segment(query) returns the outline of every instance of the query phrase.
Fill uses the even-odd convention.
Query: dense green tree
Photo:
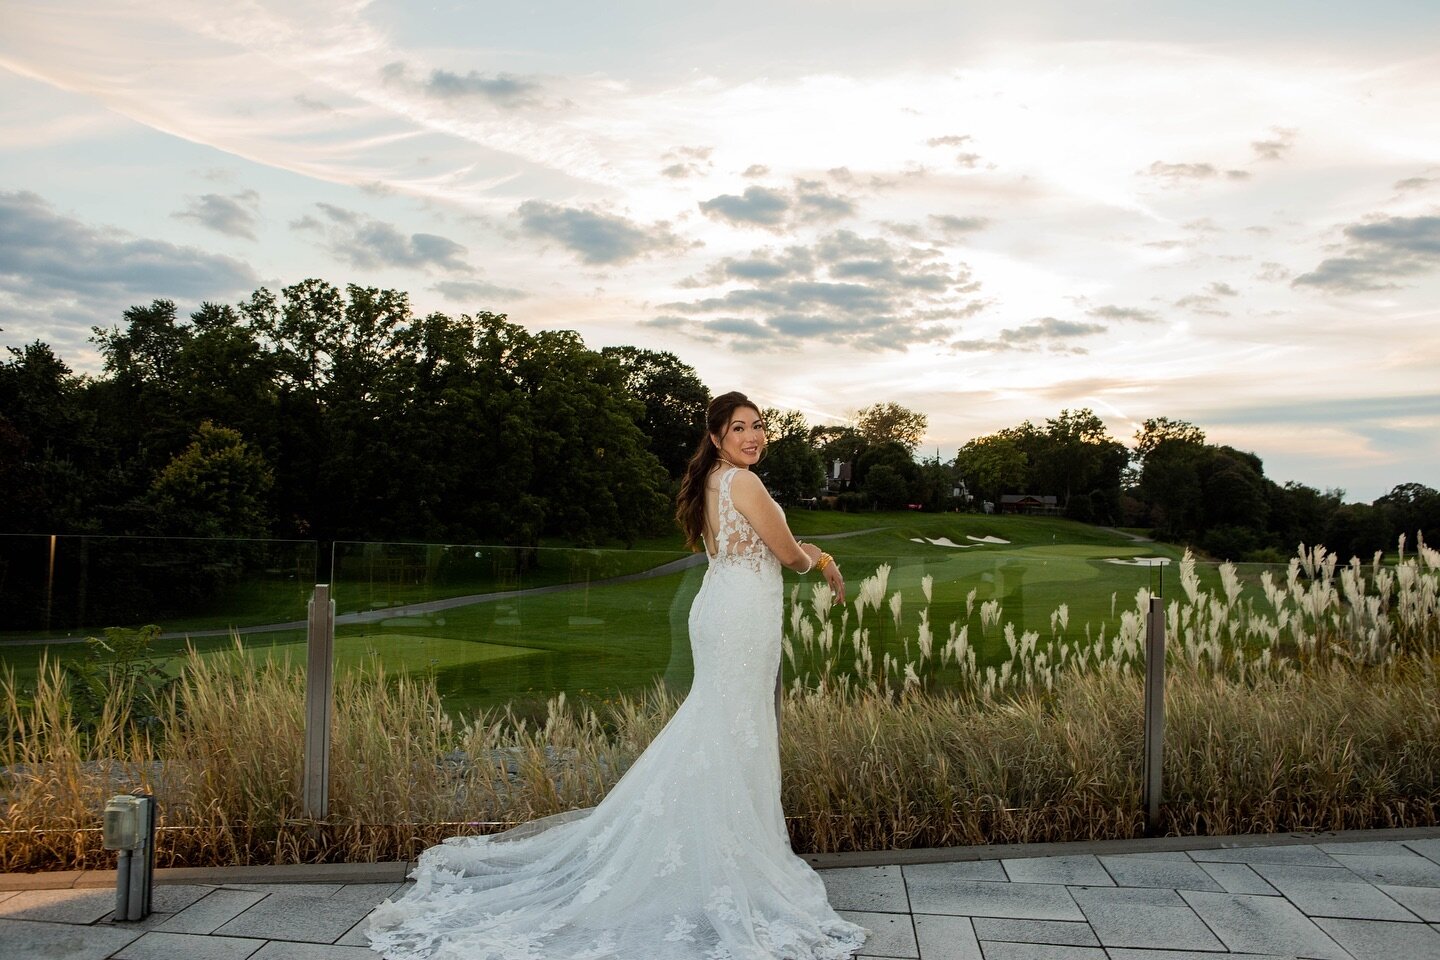
[[[859,410],[856,415],[856,429],[870,446],[894,442],[904,446],[908,452],[913,453],[923,436],[928,425],[928,419],[925,414],[913,411],[895,402],[880,402]]]
[[[937,457],[922,462],[919,466],[916,480],[910,492],[912,500],[921,504],[926,511],[933,512],[949,510],[956,504],[955,489],[957,478],[954,466],[948,463],[942,463]]]
[[[794,410],[784,411],[774,408],[761,410],[767,433],[766,451],[756,470],[773,496],[783,504],[792,504],[815,497],[825,480],[825,472],[820,456],[811,443],[812,429],[802,412]]]
[[[611,346],[601,349],[601,354],[617,362],[624,373],[624,385],[630,396],[640,404],[639,426],[647,439],[647,445],[671,478],[679,479],[705,428],[705,413],[711,398],[709,392],[693,368],[668,351],[656,351],[629,346]]]
[[[855,480],[863,489],[869,473],[876,466],[885,465],[893,469],[902,480],[906,489],[905,498],[910,496],[909,491],[917,481],[919,476],[919,468],[912,455],[909,448],[899,441],[887,441],[868,446],[855,462],[854,473]]]
[[[1270,543],[1274,553],[1283,556],[1295,550],[1300,543],[1314,543],[1328,525],[1330,518],[1343,503],[1344,491],[1336,489],[1324,491],[1293,481],[1282,484],[1268,484]]]
[[[1374,505],[1383,511],[1391,534],[1392,542],[1387,549],[1398,545],[1398,535],[1405,534],[1412,550],[1418,537],[1427,536],[1431,547],[1440,542],[1440,492],[1426,485],[1412,482],[1398,485],[1386,494],[1375,501]]]
[[[1011,437],[997,434],[973,439],[958,451],[955,463],[956,471],[964,480],[971,495],[981,502],[988,501],[998,505],[1001,494],[1023,492],[1028,479],[1028,456]]]
[[[1066,514],[1076,519],[1112,521],[1117,516],[1121,483],[1129,457],[1128,452],[1109,433],[1103,421],[1091,409],[1083,408],[1075,411],[1062,410],[1058,416],[1047,420],[1045,434],[1049,447],[1046,458],[1036,467],[1042,467],[1049,490],[1059,497]],[[1072,505],[1075,494],[1086,494],[1084,499]]]
[[[871,499],[877,509],[886,510],[902,509],[909,501],[910,489],[906,480],[896,468],[889,463],[876,463],[867,473],[861,485],[861,491]]]
[[[1375,552],[1392,550],[1396,545],[1383,508],[1363,503],[1352,503],[1340,506],[1331,516],[1323,535],[1315,537],[1321,543],[1345,560],[1354,555],[1368,561]]]
[[[15,532],[82,532],[91,527],[90,512],[94,479],[88,471],[94,440],[94,418],[84,402],[88,382],[76,376],[46,343],[36,341],[21,348],[8,348],[10,358],[0,366],[0,491],[0,530]]]
[[[181,536],[222,537],[262,537],[268,532],[268,498],[274,476],[262,456],[250,448],[238,431],[202,421],[193,442],[156,475],[150,491],[159,516],[164,518],[165,532]]]

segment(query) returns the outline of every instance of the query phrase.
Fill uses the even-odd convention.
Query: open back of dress
[[[729,498],[733,467],[718,478],[714,548],[707,547],[708,568],[688,620],[695,670],[691,691],[668,724],[596,807],[539,820],[490,837],[455,837],[425,851],[412,875],[418,884],[397,902],[384,902],[371,917],[371,946],[394,960],[840,960],[859,951],[867,931],[834,913],[819,877],[790,847],[780,803],[780,770],[773,693],[781,646],[782,568]]]

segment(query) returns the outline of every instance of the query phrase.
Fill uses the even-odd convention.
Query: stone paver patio
[[[862,957],[914,960],[1199,960],[1221,956],[1331,960],[1440,960],[1440,828],[1265,837],[1179,838],[812,856],[838,912],[874,930]],[[113,873],[0,874],[0,957],[30,960],[376,960],[362,936],[363,923],[375,904],[404,890],[410,863],[297,867],[160,870],[151,917],[135,922],[113,922]],[[664,960],[658,944],[652,960]]]

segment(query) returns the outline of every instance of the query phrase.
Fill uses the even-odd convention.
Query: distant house
[[[826,471],[826,484],[823,493],[833,495],[853,488],[852,471],[852,463],[836,459],[829,464]]]
[[[1043,496],[1028,494],[1012,495],[1014,494],[1001,495],[1000,502],[1000,513],[1005,514],[1059,514],[1058,498],[1054,496]]]

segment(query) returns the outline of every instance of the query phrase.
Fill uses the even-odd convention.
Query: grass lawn
[[[376,657],[389,673],[434,673],[451,709],[468,710],[511,703],[536,705],[563,689],[570,697],[603,697],[647,687],[659,675],[680,689],[688,685],[692,670],[686,625],[689,607],[703,575],[703,566],[629,583],[593,585],[598,581],[659,566],[686,554],[668,550],[541,549],[532,566],[516,574],[513,552],[495,548],[342,544],[337,547],[336,593],[339,611],[376,610],[424,601],[559,584],[576,584],[572,590],[479,602],[440,611],[337,626],[337,668],[347,672]],[[904,597],[898,634],[888,608],[865,616],[877,658],[885,651],[899,654],[916,634],[924,575],[934,577],[930,621],[943,641],[952,621],[970,624],[970,638],[982,664],[1003,659],[1007,652],[999,628],[982,634],[978,604],[1000,598],[1004,620],[1049,637],[1051,612],[1068,604],[1071,639],[1111,619],[1112,595],[1117,610],[1129,609],[1142,586],[1178,596],[1178,569],[1123,565],[1108,561],[1140,556],[1179,559],[1179,547],[1137,542],[1103,529],[1054,518],[904,512],[865,514],[796,510],[789,515],[799,537],[873,530],[824,542],[845,572],[852,601],[862,580],[883,563],[891,565],[888,588]],[[274,585],[251,584],[230,599],[251,604],[245,624],[262,609],[296,620],[305,613],[293,583],[285,587],[285,604],[257,601],[275,594]],[[247,635],[243,642],[256,658],[287,656],[303,662],[303,630]],[[23,681],[33,676],[42,651],[78,657],[79,646],[0,645],[0,659]],[[171,638],[158,646],[174,668],[187,641]],[[201,652],[230,648],[229,637],[194,639]],[[162,626],[171,631],[226,621],[220,616]],[[788,586],[800,582],[802,603],[815,579],[786,574]],[[976,608],[967,622],[964,600],[975,589]],[[1213,568],[1202,568],[1202,581],[1219,582]],[[935,545],[924,538],[966,546]]]

